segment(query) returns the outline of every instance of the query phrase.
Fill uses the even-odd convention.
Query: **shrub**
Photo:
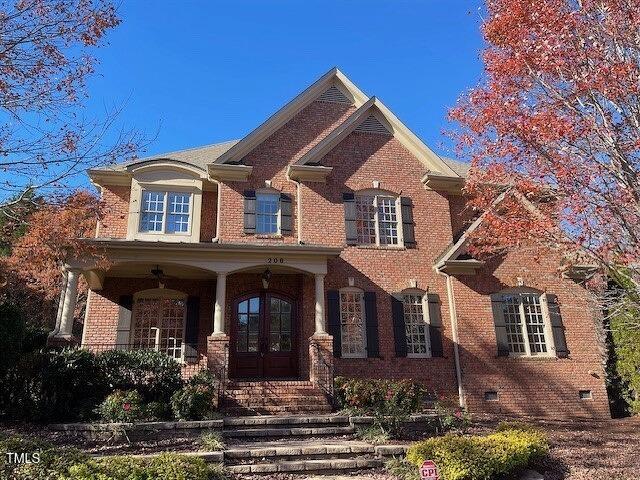
[[[471,425],[471,419],[469,414],[464,410],[458,406],[452,406],[453,403],[439,400],[435,403],[434,408],[437,415],[437,420],[440,433],[455,429],[459,429],[465,431]]]
[[[171,398],[171,409],[176,419],[181,420],[200,420],[210,418],[215,411],[214,407],[217,393],[216,381],[215,376],[205,369],[192,377],[183,388],[175,392]]]
[[[389,380],[361,379],[346,379],[338,376],[335,385],[336,398],[340,407],[349,410],[354,413],[374,416],[374,424],[380,429],[392,436],[398,435],[402,427],[403,422],[412,414],[417,413],[423,410],[428,396],[428,390],[422,384],[406,380],[395,381]]]
[[[222,436],[217,432],[207,432],[202,434],[200,438],[200,444],[208,451],[220,451],[225,449],[226,445],[224,441]]]
[[[20,419],[34,421],[68,421],[83,420],[90,417],[107,392],[107,385],[93,354],[85,350],[71,349],[38,351],[28,353],[21,356],[3,378],[6,387],[1,394],[0,415],[14,419]]]
[[[428,459],[432,460],[436,463],[443,478],[447,480],[485,480],[497,476],[510,474],[524,468],[530,463],[545,455],[548,451],[548,443],[544,434],[532,428],[526,429],[517,428],[513,429],[506,427],[502,430],[486,436],[463,436],[448,434],[442,437],[431,438],[412,445],[407,452],[407,460],[416,467],[421,466],[424,461]]]
[[[161,402],[168,403],[173,393],[182,387],[181,366],[176,360],[161,352],[149,350],[136,350],[130,351],[112,350],[98,354],[97,360],[111,390],[137,390],[142,396],[144,402]]]
[[[117,390],[108,395],[98,408],[98,412],[102,420],[110,422],[135,422],[146,418],[145,406],[143,405],[141,395],[136,390],[126,391]]]

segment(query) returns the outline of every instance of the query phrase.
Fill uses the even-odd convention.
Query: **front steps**
[[[331,405],[327,399],[325,394],[308,381],[295,380],[291,381],[283,380],[260,380],[256,381],[231,381],[226,385],[221,406],[226,415],[247,415],[326,414],[332,411]]]
[[[262,416],[225,418],[223,433],[229,444],[223,455],[224,464],[232,473],[239,474],[308,473],[334,473],[381,467],[385,457],[404,454],[405,447],[401,445],[375,446],[353,438],[354,428],[350,421],[349,417],[336,415],[309,415],[307,416]]]

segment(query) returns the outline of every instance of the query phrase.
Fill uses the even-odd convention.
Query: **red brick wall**
[[[98,223],[98,227],[97,236],[107,238],[126,238],[130,195],[130,186],[115,186],[111,185],[102,187],[102,199],[105,205],[104,215],[102,221]]]
[[[537,251],[520,251],[490,262],[481,274],[473,277],[459,277],[454,286],[457,307],[463,376],[469,408],[473,411],[538,415],[557,417],[587,416],[608,417],[609,411],[596,324],[598,312],[591,296],[580,286],[570,280],[561,278],[557,271],[558,260]],[[519,276],[525,286],[557,295],[570,355],[567,359],[553,358],[549,359],[497,357],[497,346],[489,294],[518,285]],[[498,391],[498,401],[484,401],[484,391]],[[578,393],[583,389],[592,391],[593,400],[579,400]]]
[[[214,238],[216,234],[217,208],[217,191],[204,191],[202,199],[201,219],[200,242],[211,242],[212,238]]]
[[[336,103],[312,102],[243,159],[245,164],[256,166],[248,182],[229,182],[222,186],[222,210],[224,214],[224,221],[221,226],[221,240],[227,242],[297,243],[296,185],[286,178],[287,166],[298,159],[348,117],[353,112],[354,107]],[[293,227],[292,234],[281,238],[258,238],[254,235],[243,234],[243,191],[265,188],[265,180],[272,180],[272,187],[292,197],[293,217]]]

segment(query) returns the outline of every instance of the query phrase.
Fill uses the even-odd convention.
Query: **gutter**
[[[449,311],[452,330],[452,337],[454,349],[454,361],[456,373],[456,379],[458,388],[459,406],[464,409],[466,409],[466,402],[464,389],[462,381],[462,376],[459,351],[459,342],[458,327],[457,314],[453,284],[453,278],[449,275],[443,272],[437,272],[446,277],[447,295],[449,306]]]

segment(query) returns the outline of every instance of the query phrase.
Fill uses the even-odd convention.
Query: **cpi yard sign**
[[[430,460],[425,460],[420,469],[420,476],[421,480],[439,480],[436,464]]]

